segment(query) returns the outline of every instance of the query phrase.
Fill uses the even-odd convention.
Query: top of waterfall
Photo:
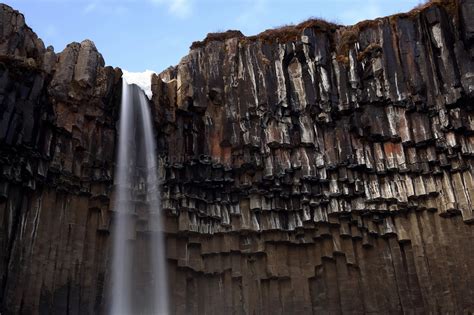
[[[152,75],[157,73],[151,70],[146,70],[143,72],[130,72],[126,70],[123,70],[123,78],[127,83],[131,84],[135,84],[139,86],[145,93],[150,100],[152,98],[151,83],[151,79]]]

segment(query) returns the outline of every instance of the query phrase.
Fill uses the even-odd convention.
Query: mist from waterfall
[[[148,100],[143,91],[136,85],[130,85],[123,79],[116,175],[114,206],[115,204],[112,235],[113,239],[111,304],[110,311],[111,315],[148,314],[168,314],[169,310],[167,286],[166,265],[163,230],[161,219],[160,202],[160,194],[156,156],[156,150],[151,113]],[[146,213],[148,226],[146,233],[147,254],[142,257],[137,257],[134,246],[136,241],[137,209],[138,203],[141,211]],[[143,271],[136,269],[144,265],[142,259],[148,259],[149,270],[146,270],[148,285],[137,285],[135,273]]]

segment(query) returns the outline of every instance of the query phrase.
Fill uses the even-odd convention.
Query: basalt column
[[[115,123],[120,103],[120,70],[104,66],[103,59],[92,42],[71,43],[60,53],[55,53],[52,47],[45,48],[43,43],[25,23],[23,15],[5,5],[0,5],[0,313],[5,314],[95,314],[101,311],[110,248],[108,239],[109,219],[109,202],[114,173]]]
[[[474,311],[474,253],[473,240],[474,164],[473,60],[474,18],[472,1],[435,1],[414,11],[346,27],[312,19],[297,26],[267,31],[253,37],[246,37],[237,31],[209,35],[204,41],[194,43],[189,54],[181,62],[153,79],[153,96],[159,124],[159,144],[164,171],[163,206],[169,213],[168,248],[174,311],[178,314],[261,314],[468,313]]]

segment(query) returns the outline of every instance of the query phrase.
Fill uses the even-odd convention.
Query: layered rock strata
[[[180,64],[153,77],[152,109],[155,118],[167,247],[172,314],[220,314],[397,313],[468,313],[474,311],[473,195],[474,115],[472,103],[474,90],[474,6],[471,1],[435,1],[410,12],[346,27],[315,20],[245,38],[239,31],[210,35],[202,42],[196,42]],[[110,274],[110,235],[113,231],[113,174],[121,72],[106,66],[92,42],[72,43],[59,55],[45,46],[25,24],[22,14],[2,5],[0,46],[0,159],[0,241],[1,309],[4,314],[56,313],[87,314],[104,313],[107,309],[107,285]],[[135,230],[129,234],[137,254],[146,257],[147,234],[153,229],[137,201],[134,211]],[[144,263],[137,274],[137,290],[146,286],[148,266]]]

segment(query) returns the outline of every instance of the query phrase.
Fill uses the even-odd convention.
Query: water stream
[[[127,84],[124,79],[123,84],[119,131],[117,163],[115,179],[114,217],[112,234],[113,240],[111,304],[110,313],[114,315],[149,314],[156,314],[161,315],[168,314],[168,300],[163,228],[161,220],[160,205],[160,194],[156,156],[156,150],[151,113],[148,100],[143,91],[136,85]],[[141,216],[145,213],[147,220],[146,237],[137,238],[136,231],[138,216],[137,211],[139,207]],[[137,257],[137,241],[144,242],[146,253],[140,252]],[[145,284],[141,283],[137,286],[140,272],[147,274]],[[144,266],[151,266],[146,270],[139,270]],[[148,259],[147,264],[142,261]]]

